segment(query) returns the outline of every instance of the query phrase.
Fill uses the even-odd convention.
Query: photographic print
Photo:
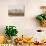
[[[22,5],[9,5],[8,8],[8,15],[11,16],[24,16],[25,7]]]

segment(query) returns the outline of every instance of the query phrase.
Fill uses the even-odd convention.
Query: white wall
[[[6,25],[15,25],[17,28],[19,32],[18,36],[19,35],[23,33],[26,36],[27,35],[27,36],[31,36],[31,32],[33,34],[33,33],[36,33],[36,29],[41,29],[41,27],[39,27],[38,23],[36,22],[35,17],[36,15],[41,13],[40,8],[39,8],[41,5],[46,5],[46,0],[0,0],[0,32],[1,34],[4,33],[4,29]],[[15,15],[14,17],[10,17],[8,16],[8,7],[9,5],[16,5],[17,4],[25,5],[25,16],[24,17],[16,17]],[[44,28],[43,28],[44,29]],[[46,30],[46,29],[45,29]],[[1,32],[2,32],[2,33]]]

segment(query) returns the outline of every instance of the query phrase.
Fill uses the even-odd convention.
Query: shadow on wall
[[[34,16],[30,18],[31,24],[34,26],[39,27],[40,26],[39,21],[37,21],[35,16]]]

